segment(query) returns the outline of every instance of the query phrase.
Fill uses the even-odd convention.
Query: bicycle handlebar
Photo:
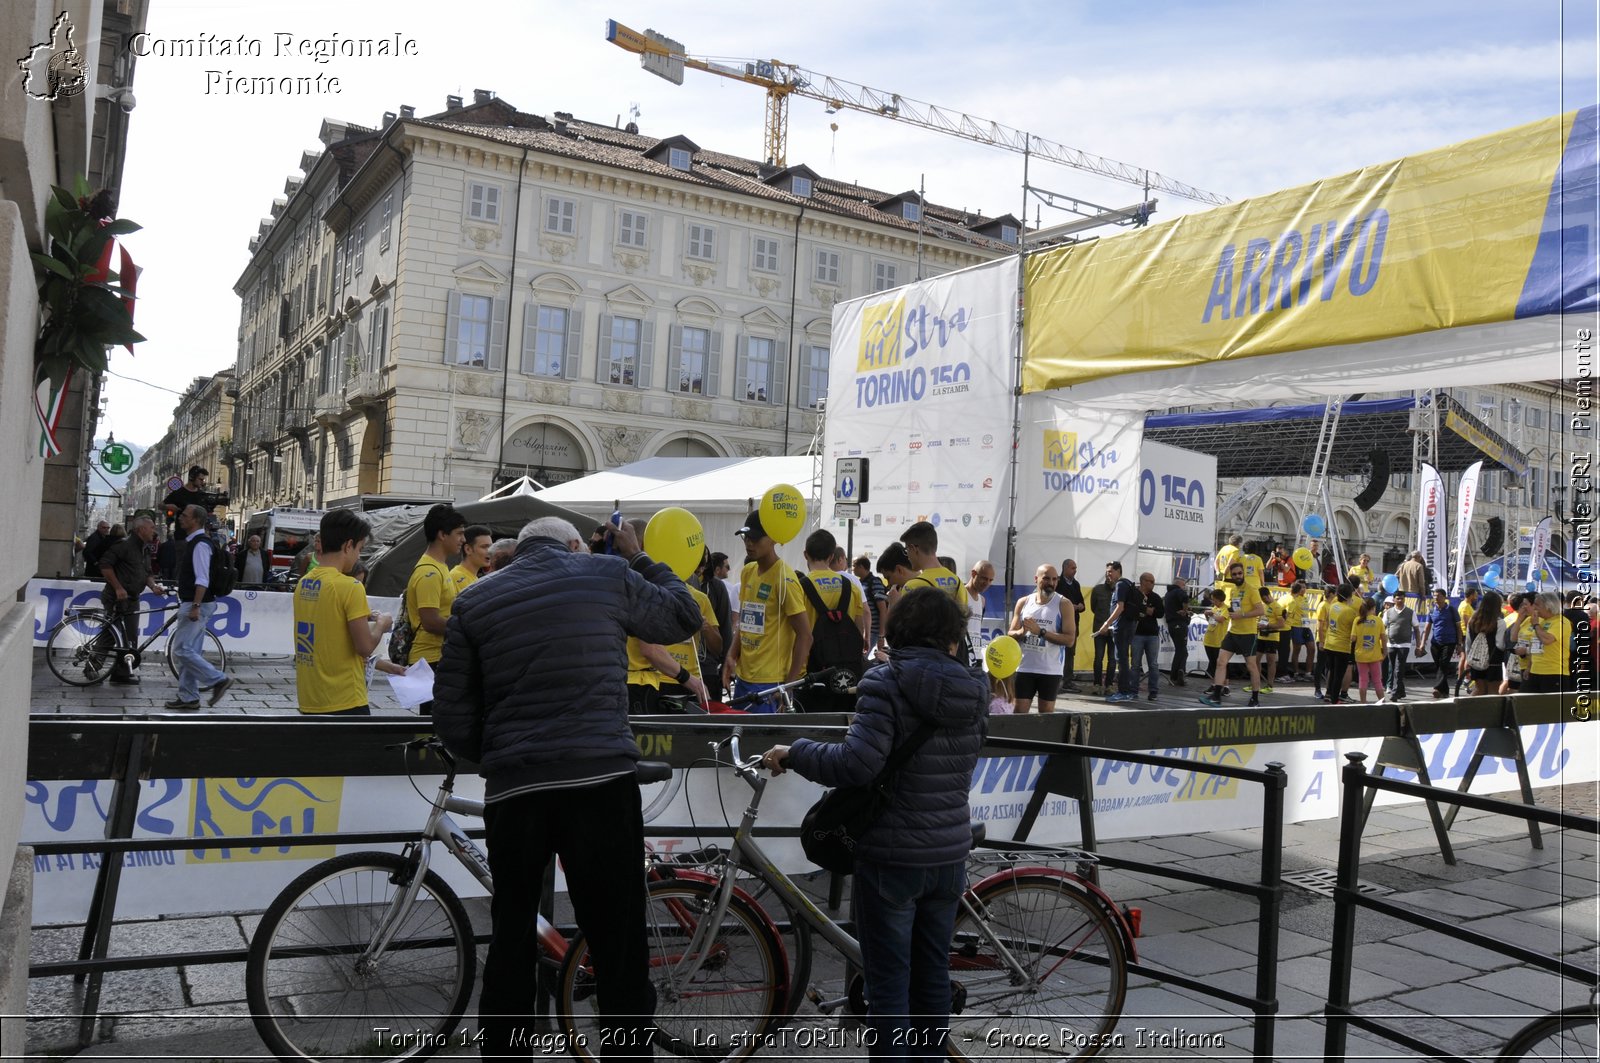
[[[727,702],[728,707],[735,708],[767,700],[776,695],[782,696],[806,686],[827,684],[837,675],[848,674],[845,669],[835,666],[804,675],[797,679],[771,687],[763,691],[742,695]]]

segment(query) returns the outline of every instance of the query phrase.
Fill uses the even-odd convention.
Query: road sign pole
[[[853,543],[853,531],[855,522],[854,518],[847,520],[847,535],[846,550],[848,563],[853,564],[854,560]]]

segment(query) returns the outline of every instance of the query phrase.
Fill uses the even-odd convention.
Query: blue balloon
[[[1536,581],[1530,580],[1526,584],[1526,591],[1531,592],[1536,592],[1538,589],[1538,585]]]
[[[1393,593],[1398,590],[1400,584],[1396,574],[1390,573],[1383,576],[1382,585],[1385,591],[1389,593]]]
[[[1327,528],[1325,519],[1320,514],[1310,514],[1305,517],[1302,524],[1303,531],[1310,536],[1319,537],[1325,534]]]

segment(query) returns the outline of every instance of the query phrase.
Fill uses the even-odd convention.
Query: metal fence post
[[[1347,754],[1348,765],[1342,771],[1342,794],[1334,920],[1325,1031],[1325,1060],[1344,1060],[1346,1048],[1356,908],[1353,898],[1357,890],[1366,770],[1364,753]]]
[[[1261,897],[1258,929],[1256,998],[1264,1003],[1258,1006],[1254,1032],[1254,1055],[1259,1060],[1271,1060],[1274,1056],[1276,1014],[1278,1010],[1276,968],[1277,970],[1282,891],[1281,885],[1284,805],[1287,777],[1282,763],[1273,761],[1265,765],[1269,780],[1263,785],[1263,813],[1261,885],[1270,891]]]

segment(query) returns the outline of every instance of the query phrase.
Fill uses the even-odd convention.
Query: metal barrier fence
[[[1352,1025],[1387,1039],[1423,1056],[1456,1063],[1468,1062],[1427,1041],[1351,1010],[1350,997],[1357,909],[1367,909],[1494,952],[1590,986],[1600,986],[1599,972],[1359,892],[1360,843],[1369,795],[1379,790],[1434,802],[1490,812],[1565,829],[1600,835],[1600,821],[1592,818],[1370,775],[1365,768],[1366,755],[1352,752],[1342,773],[1343,787],[1330,978],[1326,1007],[1325,1060],[1345,1059],[1348,1028]]]
[[[425,721],[378,719],[311,721],[290,718],[249,720],[67,720],[37,719],[29,776],[113,779],[115,783],[105,839],[36,844],[39,855],[243,848],[261,841],[251,836],[131,838],[141,779],[206,774],[397,774],[401,767],[395,744],[429,732]],[[1015,842],[987,841],[988,849],[1033,849],[1026,836],[1047,793],[1077,794],[1084,849],[1095,849],[1094,806],[1090,760],[1112,760],[1216,775],[1262,785],[1262,871],[1258,882],[1246,883],[1097,853],[1103,865],[1253,896],[1261,906],[1256,995],[1251,997],[1223,990],[1175,972],[1131,961],[1129,970],[1253,1010],[1257,1055],[1270,1056],[1274,1033],[1284,774],[1279,764],[1262,771],[1172,757],[993,735],[983,750],[987,755],[1030,754],[1046,758],[1031,798],[1034,814],[1026,817]],[[245,949],[194,950],[153,955],[107,957],[122,869],[121,859],[102,859],[77,960],[33,964],[29,977],[71,976],[87,982],[79,1041],[91,1043],[106,971],[244,962]],[[703,756],[703,740],[738,727],[743,734],[777,742],[842,735],[846,727],[842,715],[827,722],[815,715],[724,721],[647,722],[649,735],[694,738],[691,749],[655,742],[676,760]],[[275,836],[275,846],[400,844],[417,838],[415,830]],[[648,824],[646,836],[717,835],[732,833],[719,823],[692,826]],[[756,828],[761,837],[796,837],[798,825]],[[841,892],[837,876],[829,891],[836,907]],[[1068,791],[1055,789],[1058,779],[1076,779]],[[316,728],[318,742],[306,742],[307,726]]]

